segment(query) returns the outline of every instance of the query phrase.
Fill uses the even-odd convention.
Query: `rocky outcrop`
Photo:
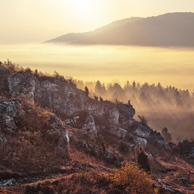
[[[177,147],[176,149],[175,147],[176,152],[183,156],[185,160],[189,162],[190,164],[194,164],[194,143],[190,142],[186,140],[182,141],[184,142],[179,142],[178,146]]]
[[[123,160],[122,156],[115,152],[115,150],[110,148],[106,148],[104,144],[101,142],[99,138],[94,138],[86,132],[81,132],[80,130],[76,129],[74,130],[73,131],[74,135],[71,138],[71,145],[74,146],[81,151],[85,151],[84,152],[104,161],[110,164],[114,164],[115,165],[118,167],[122,164],[121,163]]]
[[[16,97],[19,95],[24,94],[26,97],[44,107],[47,107],[59,114],[66,116],[70,116],[79,111],[87,111],[96,118],[100,120],[105,119],[105,118],[111,123],[117,124],[122,121],[123,122],[128,120],[134,116],[135,112],[134,108],[132,106],[123,104],[121,103],[117,105],[108,101],[100,102],[96,101],[93,99],[87,97],[84,92],[76,88],[73,84],[66,81],[61,81],[54,78],[45,80],[33,75],[18,72],[13,74],[9,75],[8,80],[9,90],[12,97]]]
[[[17,130],[17,125],[16,123],[20,116],[24,114],[24,112],[19,102],[12,100],[7,100],[9,101],[4,101],[0,102],[0,130],[5,131],[11,131],[13,132],[16,128]],[[1,138],[3,138],[2,136]]]
[[[119,117],[120,122],[125,122],[132,118],[133,118],[133,117],[135,114],[135,110],[132,106],[132,105],[125,104],[119,103],[117,106],[118,109],[120,114]]]
[[[58,118],[55,114],[48,112],[38,107],[32,106],[32,104],[21,104],[16,100],[4,100],[0,102],[0,155],[1,161],[0,165],[3,165],[8,168],[20,172],[26,172],[34,171],[31,173],[42,171],[47,165],[49,169],[54,168],[54,164],[59,165],[59,163],[68,159],[68,154],[69,136],[67,131],[62,120]]]
[[[127,134],[127,130],[124,129],[113,125],[111,125],[110,128],[110,133],[120,138],[125,138]]]
[[[17,73],[10,75],[8,78],[9,91],[12,97],[17,97],[19,95],[23,94],[27,96],[30,100],[34,101],[35,83],[35,81],[34,76],[26,74],[20,73]]]

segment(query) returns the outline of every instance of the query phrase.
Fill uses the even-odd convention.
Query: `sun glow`
[[[101,12],[99,4],[98,5],[97,1],[87,0],[72,0],[69,2],[71,11],[75,17],[79,19],[81,22],[81,20],[85,22],[94,21],[98,20],[100,12]]]

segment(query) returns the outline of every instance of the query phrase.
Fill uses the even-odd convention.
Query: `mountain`
[[[132,192],[149,194],[160,193],[192,193],[194,188],[193,166],[194,158],[194,143],[185,140],[177,145],[172,143],[166,144],[161,134],[155,131],[148,126],[144,117],[140,117],[140,121],[134,120],[135,110],[130,103],[126,104],[119,102],[115,103],[101,99],[94,99],[88,95],[87,88],[85,91],[79,90],[71,79],[68,80],[56,73],[54,76],[45,75],[37,71],[33,72],[29,68],[24,69],[9,63],[0,64],[0,170],[0,193],[41,193],[45,194],[52,193],[78,193],[82,194],[113,193],[127,194]],[[152,173],[149,177],[146,172]]]
[[[144,18],[131,18],[117,21],[112,23],[108,25],[93,31],[82,33],[72,33],[64,35],[45,42],[47,43],[57,43],[70,44],[93,45],[126,45],[149,46],[164,46],[187,47],[194,47],[194,13],[168,13],[160,16]]]

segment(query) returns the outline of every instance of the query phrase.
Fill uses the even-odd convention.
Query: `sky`
[[[146,0],[0,0],[0,24],[1,28],[0,33],[0,43],[3,44],[23,43],[30,42],[42,42],[70,32],[83,32],[93,30],[99,27],[120,19],[132,17],[144,17],[155,16],[170,12],[194,12],[194,0]]]

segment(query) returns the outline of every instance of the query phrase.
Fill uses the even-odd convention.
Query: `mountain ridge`
[[[194,13],[190,12],[178,12],[174,13],[169,13],[161,15],[144,18],[128,18],[121,20],[119,20],[90,32],[80,33],[70,33],[45,42],[46,43],[60,43],[64,44],[87,45],[124,45],[147,46],[164,46],[187,47],[194,47],[194,39],[192,35],[194,32],[194,27],[193,23],[194,19]]]

